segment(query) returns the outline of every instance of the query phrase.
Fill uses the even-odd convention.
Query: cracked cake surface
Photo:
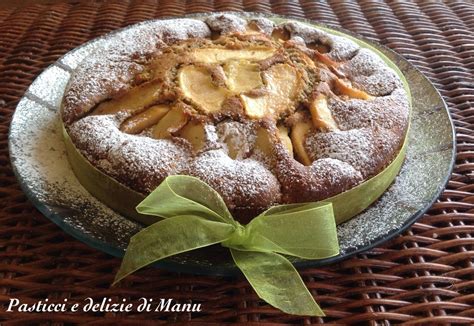
[[[322,200],[352,188],[383,170],[395,157],[403,142],[409,119],[409,100],[400,78],[378,55],[347,38],[330,34],[320,29],[299,22],[289,21],[277,25],[266,18],[246,19],[229,14],[215,14],[204,19],[177,19],[146,22],[116,34],[81,63],[72,76],[63,99],[62,116],[66,129],[75,146],[93,166],[130,188],[145,195],[151,192],[169,175],[184,174],[198,177],[219,192],[236,218],[245,221],[273,205],[279,204]]]

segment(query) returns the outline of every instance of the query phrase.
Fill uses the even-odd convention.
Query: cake
[[[110,37],[78,66],[68,84],[62,103],[62,120],[73,145],[91,165],[128,188],[145,196],[155,189],[167,176],[179,174],[194,176],[207,183],[219,193],[236,219],[245,222],[271,206],[280,204],[320,201],[350,189],[382,171],[397,155],[403,143],[409,121],[409,99],[401,79],[376,53],[341,35],[335,35],[299,22],[287,21],[277,25],[267,18],[245,18],[227,14],[214,14],[202,20],[188,18],[146,22]]]

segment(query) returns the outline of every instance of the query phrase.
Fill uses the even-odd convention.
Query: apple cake
[[[144,195],[150,193],[169,175],[181,174],[195,176],[213,187],[222,197],[236,218],[244,221],[275,204],[318,201],[348,190],[380,172],[395,158],[403,143],[409,120],[409,99],[400,77],[373,51],[342,35],[336,35],[299,22],[287,21],[277,25],[266,18],[248,18],[226,14],[215,14],[203,19],[178,19],[146,22],[113,35],[84,60],[73,73],[63,98],[62,117],[67,132],[77,150],[95,167],[111,178]]]

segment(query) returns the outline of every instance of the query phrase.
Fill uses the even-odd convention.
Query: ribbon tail
[[[130,274],[146,266],[164,258],[188,251],[212,245],[223,241],[230,237],[235,230],[234,226],[230,224],[212,221],[196,216],[183,215],[169,218],[155,223],[139,232],[132,237],[128,246],[120,267],[115,277],[113,285]]]
[[[233,258],[236,264],[243,273],[259,297],[271,305],[289,314],[313,316],[324,316],[324,313],[315,301],[298,273],[292,264],[283,256],[279,254],[271,252],[243,251],[231,248],[230,250]]]

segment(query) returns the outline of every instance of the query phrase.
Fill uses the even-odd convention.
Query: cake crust
[[[263,18],[248,20],[229,14],[210,15],[206,20],[180,19],[147,22],[113,36],[100,49],[84,60],[73,74],[63,99],[62,119],[74,144],[90,163],[108,175],[134,190],[146,195],[159,185],[168,175],[185,174],[198,177],[219,192],[233,214],[244,222],[272,205],[278,204],[321,200],[350,189],[379,172],[391,162],[398,152],[404,139],[409,117],[409,101],[400,79],[376,54],[343,37],[332,35],[302,23],[289,21],[277,26],[270,20]],[[177,73],[174,62],[179,55],[169,55],[171,63],[167,65],[166,54],[170,49],[194,47],[199,50],[205,44],[219,44],[214,38],[222,36],[227,49],[231,39],[237,50],[249,42],[262,48],[272,43],[271,34],[283,35],[286,52],[280,56],[274,54],[259,61],[258,69],[265,80],[265,70],[284,66],[285,56],[299,55],[298,47],[304,48],[306,55],[334,62],[334,69],[298,70],[298,79],[304,82],[293,102],[288,102],[292,109],[279,115],[277,120],[268,117],[248,118],[243,96],[253,98],[268,90],[257,87],[238,96],[228,96],[222,102],[220,112],[202,115],[202,103],[184,100],[181,104],[187,123],[203,126],[198,146],[184,136],[184,131],[173,131],[164,139],[156,139],[149,127],[136,134],[123,133],[123,123],[132,116],[125,110],[108,114],[95,114],[103,103],[125,96],[135,88],[151,81],[159,84],[161,103],[185,96],[171,86],[189,62],[189,56],[182,56]],[[332,122],[308,127],[303,140],[293,145],[294,151],[303,151],[311,163],[306,165],[299,155],[289,152],[288,145],[279,133],[281,128],[288,129],[291,137],[302,121],[311,120],[309,113],[301,111],[301,105],[310,107],[310,102],[322,98],[326,101]],[[368,95],[371,99],[351,98],[334,90],[343,89],[344,85],[334,85],[334,76],[342,76],[356,88]],[[226,82],[220,71],[202,64],[198,68],[209,73],[215,86]],[[262,146],[262,130],[266,131],[264,139],[272,144],[269,148]],[[268,86],[268,80],[256,82]],[[158,78],[150,77],[154,72]],[[254,69],[249,63],[248,70]]]

